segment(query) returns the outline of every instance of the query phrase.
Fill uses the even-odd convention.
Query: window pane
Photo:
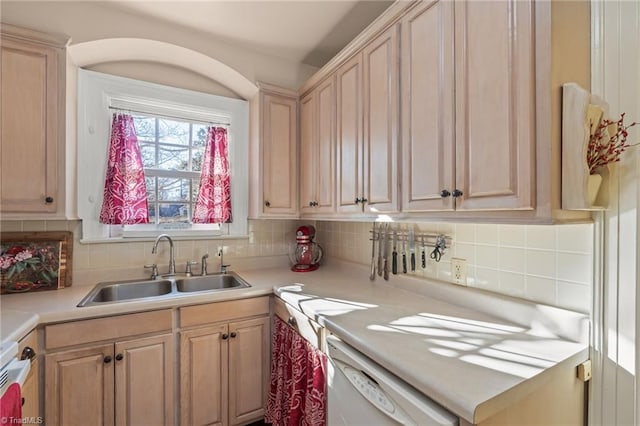
[[[193,127],[193,146],[202,147],[206,147],[207,132],[208,126],[204,125],[194,124]]]
[[[158,178],[158,195],[160,201],[189,201],[189,179],[171,178]]]
[[[197,199],[199,188],[200,180],[199,178],[190,179],[192,180],[192,201],[195,203]]]
[[[201,171],[202,169],[202,163],[203,157],[205,152],[203,148],[197,148],[192,150],[192,171]]]
[[[146,186],[147,192],[147,197],[148,201],[155,201],[156,197],[155,196],[156,177],[145,177]]]
[[[158,119],[159,125],[158,132],[159,142],[184,145],[189,145],[189,130],[190,124],[186,122],[181,122],[160,118]]]
[[[189,149],[186,147],[173,147],[162,145],[158,145],[158,168],[168,170],[175,170],[188,171],[188,163]]]
[[[183,203],[160,203],[159,208],[160,214],[159,223],[184,222],[189,222],[189,212],[188,205]]]
[[[156,204],[152,202],[150,202],[148,206],[149,219],[149,223],[152,224],[156,223]]]
[[[138,140],[143,140],[144,139],[154,141],[155,139],[155,118],[151,117],[141,116],[133,116],[136,133]]]
[[[143,143],[139,143],[140,150],[143,163],[143,167],[148,168],[148,167],[152,168],[155,167],[155,144]]]

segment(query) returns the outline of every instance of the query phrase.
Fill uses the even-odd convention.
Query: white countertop
[[[261,278],[274,284],[277,295],[326,327],[335,334],[454,413],[472,423],[481,422],[545,383],[556,369],[573,368],[588,358],[588,318],[582,314],[445,284],[392,276],[393,284],[422,285],[421,294],[390,285],[379,277],[373,283],[368,280],[368,268],[342,264],[311,273],[298,274],[280,271],[268,273],[248,271],[242,275],[250,282]]]
[[[361,265],[333,261],[311,273],[296,273],[283,268],[236,271],[253,287],[219,292],[193,293],[152,301],[131,301],[114,304],[77,308],[77,304],[94,287],[77,286],[55,291],[1,296],[0,341],[18,340],[39,324],[50,323],[267,295],[275,290],[280,297],[323,325],[347,342],[454,413],[472,423],[482,421],[543,384],[556,369],[574,367],[588,358],[588,318],[582,314],[471,289],[399,275],[386,282],[378,276],[374,282],[368,281],[369,269]]]

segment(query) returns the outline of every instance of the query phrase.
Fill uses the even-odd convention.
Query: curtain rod
[[[163,114],[151,113],[143,111],[126,108],[117,107],[109,106],[108,108],[111,110],[143,114],[148,116],[166,118],[192,122],[193,123],[205,124],[225,126],[230,127],[231,123],[223,122],[207,121],[174,116]]]

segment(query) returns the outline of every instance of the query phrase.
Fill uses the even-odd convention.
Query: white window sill
[[[116,243],[145,242],[154,242],[157,236],[164,232],[159,232],[152,236],[128,237],[95,238],[85,239],[80,239],[80,244],[93,244]],[[202,240],[238,240],[249,239],[249,235],[229,235],[211,234],[207,235],[200,232],[196,235],[173,235],[169,234],[173,241]]]

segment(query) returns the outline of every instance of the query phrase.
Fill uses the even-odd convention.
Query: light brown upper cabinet
[[[435,1],[424,3],[402,19],[402,54],[401,58],[403,97],[403,212],[422,212],[438,210],[476,210],[533,209],[535,192],[535,140],[534,101],[535,97],[533,3],[525,1],[476,2],[470,1]]]
[[[330,77],[313,91],[302,98],[300,103],[300,214],[332,214],[335,210],[335,140],[336,134],[335,121],[335,86],[333,77]]]
[[[63,216],[65,207],[64,194],[64,121],[65,65],[64,49],[67,37],[54,36],[3,24],[1,30],[2,42],[0,60],[1,75],[0,84],[0,211],[5,219],[20,218],[39,215],[45,218]]]
[[[398,45],[398,28],[393,26],[368,43],[359,53],[336,70],[337,116],[337,213],[392,213],[398,211]]]
[[[261,84],[259,93],[250,103],[251,110],[250,165],[250,205],[249,218],[280,217],[285,218],[298,217],[298,177],[297,170],[298,130],[297,93],[267,85]]]

